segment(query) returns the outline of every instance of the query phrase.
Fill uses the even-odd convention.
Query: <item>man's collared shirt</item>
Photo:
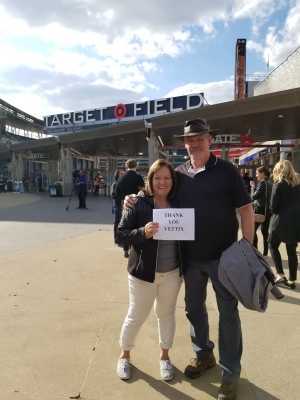
[[[236,216],[236,209],[241,207],[251,202],[237,168],[229,162],[218,158],[211,154],[202,172],[193,170],[190,161],[179,166],[176,170],[177,171],[178,185],[176,199],[179,203],[179,207],[195,209],[195,241],[187,241],[182,243],[185,258],[195,260],[209,260],[219,258],[222,252],[233,243],[237,239],[238,227],[238,222]]]
[[[188,169],[188,171],[189,175],[194,176],[199,173],[205,171],[205,166],[201,167],[197,169],[194,169],[191,165]]]

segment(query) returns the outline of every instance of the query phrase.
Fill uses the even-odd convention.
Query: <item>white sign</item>
[[[157,234],[153,238],[157,240],[195,240],[195,222],[194,209],[184,208],[167,208],[163,209],[153,209],[153,222],[159,223],[159,230]]]

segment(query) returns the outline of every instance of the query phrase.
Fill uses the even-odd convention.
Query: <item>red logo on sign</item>
[[[115,118],[119,119],[119,120],[125,117],[127,113],[127,109],[125,105],[123,104],[119,104],[115,106],[114,112]]]
[[[254,142],[253,138],[249,135],[251,134],[241,134],[240,137],[240,141],[243,146],[245,146],[252,145]]]

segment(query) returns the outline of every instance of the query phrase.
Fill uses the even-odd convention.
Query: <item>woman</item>
[[[270,175],[268,169],[263,166],[256,169],[257,186],[252,196],[253,205],[255,214],[260,214],[265,216],[265,220],[263,223],[259,222],[255,222],[255,230],[253,244],[257,248],[258,243],[257,230],[260,225],[263,238],[263,255],[267,257],[268,251],[268,233],[270,218],[269,204],[270,200],[271,190],[271,185],[268,181]]]
[[[270,235],[269,242],[271,254],[273,259],[278,276],[276,282],[284,285],[292,289],[296,288],[298,262],[296,250],[297,242],[300,241],[300,182],[299,177],[296,173],[290,161],[286,160],[281,160],[275,166],[273,172],[273,178],[274,184],[273,186],[270,205],[272,214],[270,224]],[[285,242],[288,257],[289,277],[289,281],[285,276],[283,269],[281,256],[279,250],[279,246],[281,242]]]
[[[171,380],[174,376],[174,370],[169,357],[169,350],[172,346],[175,333],[175,310],[177,298],[182,281],[179,242],[173,241],[159,241],[152,239],[159,227],[152,219],[153,209],[174,207],[172,196],[175,185],[175,175],[171,164],[165,160],[157,160],[152,165],[149,170],[145,197],[139,197],[134,207],[124,212],[118,228],[118,236],[121,243],[131,246],[128,263],[129,303],[129,308],[121,330],[120,339],[121,354],[117,366],[117,373],[120,378],[125,380],[131,377],[130,353],[134,345],[135,338],[140,328],[146,319],[153,305],[158,321],[159,340],[161,349],[160,356],[160,373],[163,380]]]
[[[99,195],[100,184],[101,180],[101,175],[98,173],[97,173],[94,179],[94,183],[93,190],[94,195],[97,196]]]

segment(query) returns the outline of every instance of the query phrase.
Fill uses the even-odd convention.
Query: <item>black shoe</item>
[[[218,393],[218,400],[234,400],[236,399],[237,391],[237,382],[230,383],[228,382],[222,382],[221,386]]]
[[[288,281],[286,277],[285,276],[281,276],[281,277],[275,279],[275,284],[282,287],[289,287]]]
[[[124,256],[125,258],[129,258],[129,252],[126,250],[124,250]]]
[[[202,360],[197,359],[199,358],[193,358],[190,362],[186,367],[184,372],[185,376],[186,376],[192,379],[196,378],[200,376],[207,370],[216,366],[216,361],[213,353],[211,352],[207,358],[208,359]]]
[[[296,289],[296,285],[295,281],[288,281],[287,284],[289,288],[293,290]]]

